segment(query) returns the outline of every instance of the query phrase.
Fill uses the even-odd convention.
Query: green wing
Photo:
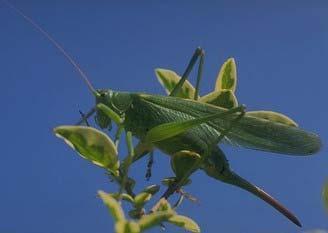
[[[290,126],[276,122],[254,117],[246,116],[245,118],[241,119],[227,136],[227,141],[233,145],[239,145],[248,148],[284,154],[299,155],[306,155],[313,154],[319,151],[321,144],[320,138],[316,134],[309,132],[297,127]],[[213,123],[213,127],[215,127]]]
[[[319,151],[321,144],[319,136],[313,133],[304,130],[300,128],[257,117],[246,115],[241,120],[237,122],[225,138],[225,142],[236,146],[240,146],[252,149],[272,152],[275,153],[295,155],[306,155],[313,154]],[[138,97],[153,104],[189,115],[195,118],[226,111],[228,110],[204,103],[191,100],[173,97],[140,94]],[[230,119],[226,118],[211,121],[207,123],[211,127],[220,132],[229,126]],[[232,118],[236,116],[237,115],[233,115]]]

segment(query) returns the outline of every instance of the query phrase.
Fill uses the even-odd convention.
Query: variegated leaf
[[[249,116],[266,119],[267,120],[280,123],[283,124],[295,127],[298,127],[298,124],[286,115],[277,112],[269,111],[265,111],[261,110],[263,111],[252,111],[246,112],[246,115]]]
[[[152,194],[146,192],[142,192],[140,193],[134,197],[134,204],[137,209],[140,209],[141,208],[151,199],[152,195]]]
[[[229,109],[238,106],[238,102],[236,97],[232,91],[230,90],[223,90],[221,91],[214,91],[204,96],[199,99],[200,102],[206,103],[221,107]]]
[[[215,91],[228,90],[232,90],[230,91],[235,92],[236,87],[237,83],[237,75],[236,66],[235,62],[233,58],[229,58],[222,66],[219,72],[216,82]]]
[[[160,83],[164,88],[167,94],[170,94],[174,88],[181,78],[180,76],[173,71],[165,69],[157,69],[156,68],[155,73]],[[181,89],[178,93],[177,96],[178,97],[189,99],[194,99],[195,91],[195,89],[191,83],[187,80],[186,80],[183,85]]]
[[[175,215],[175,212],[172,210],[168,210],[166,211],[161,211],[152,213],[144,216],[140,219],[138,223],[140,227],[141,230],[143,231],[153,227],[163,222],[164,221],[168,221],[169,218]]]
[[[54,129],[55,135],[60,138],[64,139],[65,142],[75,150],[84,158],[101,167],[109,169],[113,174],[118,174],[119,162],[118,157],[118,153],[116,147],[112,141],[107,135],[100,131],[96,129],[91,127],[81,126],[59,126]]]
[[[200,232],[200,228],[196,222],[188,217],[180,215],[175,215],[170,218],[169,218],[168,222],[169,222],[175,225],[183,228],[188,231],[196,233],[198,233]]]

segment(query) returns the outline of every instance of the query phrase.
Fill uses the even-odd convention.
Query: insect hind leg
[[[200,56],[199,64],[198,68],[197,77],[196,85],[195,89],[194,100],[198,100],[199,95],[200,83],[202,78],[204,62],[205,53],[203,49],[201,49]]]
[[[181,89],[184,83],[188,78],[190,74],[198,59],[199,57],[200,59],[198,71],[197,78],[196,89],[194,98],[197,99],[198,97],[199,88],[202,75],[203,66],[204,60],[204,55],[205,53],[203,49],[199,47],[198,47],[193,54],[192,58],[191,58],[187,67],[181,78],[169,95],[170,96],[176,96]]]

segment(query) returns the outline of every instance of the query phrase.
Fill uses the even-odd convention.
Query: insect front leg
[[[118,148],[119,140],[122,133],[124,129],[124,118],[119,115],[110,108],[107,106],[101,103],[97,105],[96,108],[101,111],[105,114],[106,114],[106,116],[112,120],[117,124],[118,128],[116,133],[115,136],[114,142],[116,147]]]
[[[114,143],[116,147],[117,148],[118,148],[120,137],[124,129],[123,125],[119,125],[116,133],[115,134]]]
[[[123,131],[124,127],[124,118],[123,118],[113,111],[112,109],[105,105],[100,103],[100,104],[97,105],[97,109],[99,109],[102,111],[111,119],[117,124],[118,128],[118,130],[115,136],[115,144],[118,148],[119,140],[120,136]],[[134,149],[134,155],[132,159],[132,162],[134,162],[137,160],[138,160],[153,150],[153,146],[148,143],[144,142],[139,142],[135,148]]]

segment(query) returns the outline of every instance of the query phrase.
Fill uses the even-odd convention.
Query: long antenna
[[[3,0],[4,3],[15,11],[20,15],[29,23],[35,28],[51,42],[65,57],[74,67],[80,75],[87,85],[90,91],[94,94],[98,93],[97,92],[88,79],[87,75],[83,72],[81,68],[74,60],[58,42],[46,31],[40,26],[31,18],[26,15],[20,10],[8,1],[7,0]]]

